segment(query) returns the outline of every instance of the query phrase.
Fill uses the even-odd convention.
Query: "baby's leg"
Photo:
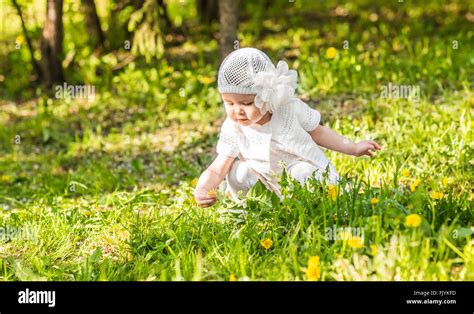
[[[237,202],[239,202],[238,193],[241,190],[244,196],[250,189],[258,180],[257,174],[248,166],[246,162],[240,160],[236,160],[233,164],[229,173],[226,177],[228,191],[230,192],[233,198]]]
[[[321,180],[322,176],[322,173],[319,168],[316,167],[306,162],[299,162],[295,164],[289,169],[289,172],[290,176],[299,182],[300,182],[300,184],[304,185],[308,178],[314,175],[315,176],[317,180]]]
[[[306,162],[299,162],[290,167],[288,171],[291,177],[297,180],[300,184],[304,185],[309,178],[313,176],[319,181],[323,181],[323,173],[325,172],[318,167]],[[329,177],[325,180],[326,184],[338,185],[339,177],[333,173],[329,173]]]

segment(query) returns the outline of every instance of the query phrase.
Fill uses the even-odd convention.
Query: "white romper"
[[[328,165],[330,173],[329,179],[334,184],[338,178],[336,170],[326,157],[323,152],[307,132],[313,131],[320,123],[320,113],[297,98],[282,107],[280,111],[273,112],[271,120],[263,125],[254,124],[250,126],[242,126],[227,118],[222,125],[216,150],[218,154],[222,154],[229,157],[239,157],[240,161],[234,161],[233,167],[227,177],[227,187],[233,198],[237,200],[237,191],[244,188],[232,186],[231,182],[236,182],[235,178],[228,177],[235,175],[237,167],[243,167],[242,163],[252,170],[244,176],[257,175],[253,183],[258,179],[281,198],[280,187],[278,183],[282,170],[282,161],[284,162],[289,174],[302,183],[317,170],[320,175]]]

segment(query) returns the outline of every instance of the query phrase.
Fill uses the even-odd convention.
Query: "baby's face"
[[[222,97],[224,101],[226,113],[233,121],[245,126],[250,125],[256,123],[262,119],[265,114],[260,111],[255,105],[254,100],[256,95],[235,94],[231,93],[221,93]]]

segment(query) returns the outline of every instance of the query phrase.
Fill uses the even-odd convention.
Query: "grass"
[[[36,90],[25,88],[20,100],[12,98],[13,92],[21,87],[8,77],[7,90],[0,104],[0,211],[0,280],[231,280],[307,280],[308,260],[315,255],[320,258],[317,280],[474,280],[473,200],[472,83],[472,31],[466,15],[472,8],[462,2],[446,5],[434,2],[420,11],[416,4],[378,9],[376,22],[370,3],[362,2],[346,6],[348,17],[334,15],[336,5],[321,5],[320,18],[308,26],[304,8],[294,7],[280,17],[293,16],[291,27],[276,18],[263,21],[259,35],[254,35],[255,21],[244,18],[240,34],[243,46],[257,42],[273,59],[286,58],[299,74],[298,95],[321,112],[325,124],[352,140],[373,138],[384,148],[373,159],[351,157],[328,151],[327,155],[343,178],[340,187],[329,187],[312,180],[303,188],[288,177],[282,177],[284,199],[281,203],[259,185],[251,190],[245,211],[220,192],[220,200],[213,208],[198,208],[193,200],[193,182],[213,159],[219,128],[224,118],[224,111],[215,86],[217,63],[215,59],[217,44],[196,33],[186,39],[188,50],[169,49],[164,60],[151,66],[138,59],[116,74],[106,66],[120,58],[112,53],[99,59],[84,52],[78,72],[87,83],[96,85],[97,97],[93,102],[76,99],[54,99]],[[380,87],[389,83],[421,86],[419,101],[380,98]],[[16,73],[28,70],[28,62],[18,63],[25,50],[8,52]],[[406,219],[412,213],[422,218],[419,225],[407,226]],[[361,239],[345,237],[343,231],[361,231]],[[332,46],[338,53],[330,59],[325,52]],[[341,44],[347,38],[352,48],[344,51]],[[102,76],[95,76],[96,65],[104,71]],[[460,49],[453,49],[452,40],[459,40]]]
[[[354,121],[343,118],[331,123],[331,127],[346,135],[350,129],[360,132],[360,137],[371,136],[380,141],[384,149],[373,159],[350,157],[331,152],[329,156],[345,179],[348,191],[341,186],[337,198],[333,200],[327,188],[314,181],[305,189],[288,178],[282,178],[286,199],[280,204],[259,186],[250,192],[248,215],[239,214],[237,205],[223,195],[216,206],[207,209],[197,208],[192,199],[192,182],[208,162],[212,152],[200,150],[217,140],[213,135],[205,136],[207,127],[195,130],[207,141],[198,145],[192,139],[178,144],[168,152],[153,153],[149,145],[166,145],[155,139],[159,134],[148,134],[127,143],[112,136],[88,135],[63,151],[23,152],[23,144],[12,146],[12,153],[1,156],[2,178],[2,226],[34,231],[36,236],[2,242],[2,280],[228,280],[231,273],[238,279],[261,280],[304,280],[307,260],[313,255],[321,256],[321,280],[472,280],[473,266],[472,220],[472,152],[469,147],[471,95],[461,94],[451,99],[460,105],[414,104],[401,100],[385,105],[380,102],[368,102],[359,109],[367,112],[354,130]],[[327,241],[327,230],[340,227],[361,228],[364,234],[364,246],[358,249],[351,248],[345,240]],[[421,226],[410,228],[405,225],[406,216],[413,212],[422,217]],[[259,243],[266,238],[273,240],[273,246],[266,251]],[[34,129],[29,118],[15,126]],[[422,181],[412,193],[410,187],[417,178]],[[433,199],[433,192],[444,192],[443,199]],[[138,147],[148,147],[149,153],[133,152]],[[375,205],[369,201],[373,198],[379,200]],[[371,245],[378,251],[373,256]],[[193,129],[190,124],[181,129]]]

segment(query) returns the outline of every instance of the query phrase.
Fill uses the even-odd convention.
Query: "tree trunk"
[[[21,9],[16,0],[12,0],[12,2],[16,9],[21,21],[21,24],[22,28],[28,48],[31,56],[32,64],[38,80],[41,81],[42,79],[42,72],[40,67],[34,56],[34,50],[32,46],[30,38],[29,38],[25,23],[23,18]]]
[[[212,22],[213,21],[218,19],[218,0],[197,0],[196,2],[199,21],[202,25],[209,26]]]
[[[63,56],[63,51],[62,47],[63,43],[63,25],[62,21],[63,7],[63,0],[47,0],[46,20],[43,30],[43,35],[41,48],[44,79],[47,88],[49,88],[55,83],[64,81],[63,71],[61,63]]]
[[[221,0],[219,3],[220,34],[220,56],[222,61],[230,52],[239,47],[237,39],[238,21],[238,16],[239,0]]]
[[[105,43],[105,37],[101,27],[100,20],[98,16],[96,6],[94,0],[82,0],[84,7],[86,17],[86,21],[87,27],[91,36],[95,37],[95,48],[104,47]]]

